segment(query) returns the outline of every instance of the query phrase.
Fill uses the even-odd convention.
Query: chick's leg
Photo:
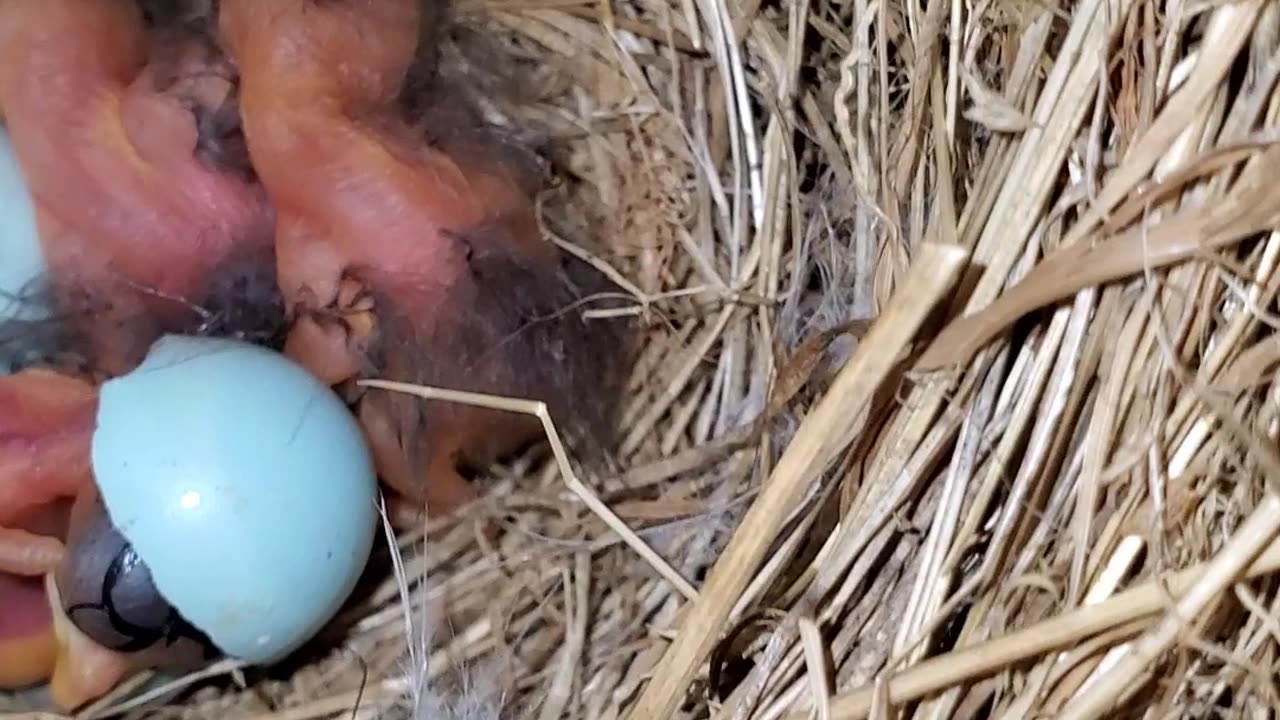
[[[62,546],[61,541],[27,529],[30,515],[42,506],[60,500],[73,498],[92,482],[90,467],[90,447],[97,406],[97,391],[85,381],[45,369],[31,369],[0,378],[0,481],[0,572],[37,576],[46,573],[61,560]]]
[[[63,559],[64,547],[58,536],[65,521],[65,504],[91,482],[89,471],[89,447],[96,408],[97,393],[88,382],[43,369],[32,369],[0,378],[0,608],[0,688],[14,689],[38,682],[57,674],[60,652],[54,621],[56,613],[49,603],[41,583]]]
[[[19,576],[40,576],[50,571],[61,562],[64,551],[63,543],[54,537],[46,536],[20,529],[0,528],[0,573],[7,573]]]

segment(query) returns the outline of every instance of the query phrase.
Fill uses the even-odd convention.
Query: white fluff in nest
[[[409,657],[404,664],[404,673],[409,696],[411,716],[414,720],[499,720],[502,703],[502,691],[496,675],[496,668],[490,664],[461,668],[459,688],[452,691],[431,677],[432,644],[439,619],[426,606],[425,597],[415,613],[401,553],[383,504],[381,508],[383,527],[389,545],[403,612]]]
[[[499,718],[500,700],[492,681],[487,678],[478,684],[471,681],[472,673],[468,672],[469,678],[460,693],[436,693],[428,683],[423,683],[422,692],[415,697],[412,717],[416,720],[495,720]]]

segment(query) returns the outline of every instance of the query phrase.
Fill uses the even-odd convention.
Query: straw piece
[[[391,381],[369,379],[358,381],[362,386],[400,392],[425,399],[467,404],[486,408],[533,415],[541,421],[565,483],[582,501],[631,546],[680,592],[691,599],[697,596],[697,590],[664,560],[582,482],[574,471],[566,450],[545,403],[483,394],[466,392]]]

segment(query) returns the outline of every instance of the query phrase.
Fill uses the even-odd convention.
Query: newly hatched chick
[[[435,63],[446,8],[439,0],[341,0],[319,3],[302,0],[221,0],[223,39],[240,69],[242,122],[252,162],[277,212],[277,275],[292,324],[285,351],[332,385],[372,377],[546,401],[557,423],[606,443],[626,346],[618,323],[583,319],[587,296],[606,287],[598,273],[563,254],[541,234],[534,207],[540,179],[531,152],[501,141],[458,88],[449,86]],[[416,504],[447,511],[475,497],[459,468],[480,468],[539,435],[538,421],[528,416],[373,391],[351,394],[383,481]]]
[[[0,606],[31,608],[39,578],[59,563],[62,530],[39,518],[68,501],[93,488],[86,460],[94,421],[95,381],[130,371],[162,332],[269,333],[280,325],[282,307],[275,298],[271,208],[235,145],[234,73],[228,63],[216,60],[216,44],[193,28],[163,18],[148,20],[135,0],[8,0],[0,5],[0,102],[8,135],[35,206],[41,254],[48,271],[39,293],[55,317],[2,333],[10,339],[56,327],[59,355],[0,379],[0,574]],[[63,656],[53,668],[47,615],[33,608],[20,628],[0,628],[0,686],[16,686],[54,674],[54,699],[67,708],[106,690],[111,680],[95,666],[91,651],[72,657],[83,640],[71,627],[64,636]],[[26,638],[40,647],[5,646],[5,638]]]
[[[220,165],[219,138],[235,117],[231,65],[220,67],[201,56],[216,45],[172,35],[164,41],[169,56],[148,64],[148,46],[154,43],[135,0],[15,0],[0,7],[0,102],[18,160],[36,202],[43,254],[49,269],[49,290],[71,344],[96,374],[117,375],[133,367],[160,332],[230,322],[231,308],[209,307],[211,299],[222,301],[240,295],[224,287],[254,281],[261,287],[271,286],[273,217],[260,187],[247,180],[244,160]]]

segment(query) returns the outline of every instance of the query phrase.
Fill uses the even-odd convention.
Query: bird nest
[[[575,250],[569,227],[595,227],[604,242],[589,258],[611,275],[645,336],[621,414],[617,472],[584,466],[555,448],[491,470],[483,501],[382,547],[364,586],[325,636],[284,665],[260,670],[223,662],[189,678],[139,678],[81,714],[96,717],[339,718],[606,718],[1259,717],[1278,705],[1280,476],[1277,431],[1279,180],[1280,5],[1263,0],[1034,2],[667,0],[496,0],[461,4],[463,26],[500,41],[522,68],[522,116],[547,131],[558,180],[544,205],[548,231]]]

